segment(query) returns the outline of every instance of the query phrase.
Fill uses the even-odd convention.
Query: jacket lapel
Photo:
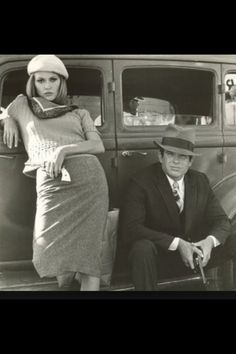
[[[158,163],[157,168],[157,172],[155,177],[156,185],[160,192],[162,196],[168,210],[169,215],[173,222],[176,227],[179,228],[181,227],[179,215],[177,206],[175,200],[174,200],[172,191],[168,180],[161,167]]]

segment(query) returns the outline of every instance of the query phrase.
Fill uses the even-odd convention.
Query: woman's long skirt
[[[103,235],[108,211],[108,188],[105,174],[103,168],[95,155],[78,155],[65,160],[64,166],[70,175],[71,182],[65,181],[61,181],[61,176],[54,179],[48,177],[45,171],[41,167],[37,171],[37,205],[33,243],[33,263],[40,277],[53,277],[68,272],[78,272],[93,276],[100,277],[101,267],[101,251]]]

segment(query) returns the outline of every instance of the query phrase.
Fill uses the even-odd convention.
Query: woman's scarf
[[[28,102],[29,106],[34,114],[40,119],[46,119],[55,118],[59,117],[68,112],[70,112],[78,108],[78,106],[74,105],[60,105],[50,101],[41,97],[35,97],[29,98],[28,96]]]

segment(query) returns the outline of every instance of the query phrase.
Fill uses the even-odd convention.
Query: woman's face
[[[54,101],[57,96],[60,85],[60,78],[58,74],[50,72],[45,72],[41,71],[43,72],[36,72],[35,75],[35,86],[38,96],[42,97],[50,101]]]

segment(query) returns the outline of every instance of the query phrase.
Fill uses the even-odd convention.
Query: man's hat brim
[[[189,150],[167,145],[164,145],[156,141],[153,141],[155,145],[159,148],[162,148],[164,150],[179,154],[191,156],[199,156],[202,154],[195,153]]]

